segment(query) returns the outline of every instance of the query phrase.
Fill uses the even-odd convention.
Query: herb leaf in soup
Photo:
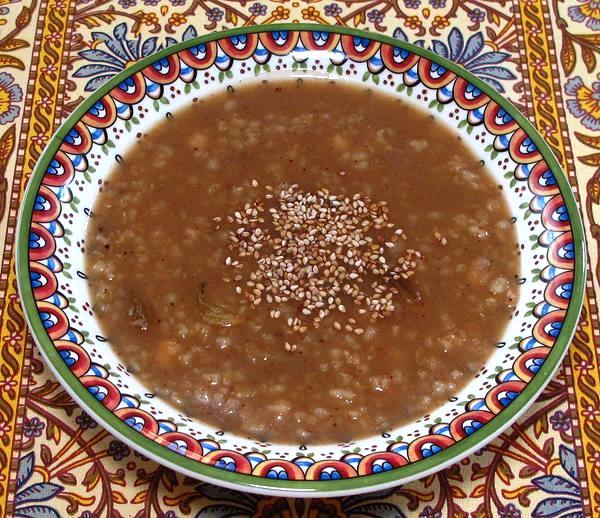
[[[206,323],[219,326],[228,327],[240,324],[242,320],[240,317],[231,312],[225,305],[204,300],[201,293],[199,296],[199,302],[202,308],[202,318]]]

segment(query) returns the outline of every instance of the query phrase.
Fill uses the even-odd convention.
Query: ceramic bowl
[[[34,339],[59,380],[82,407],[119,438],[148,457],[190,476],[245,491],[293,496],[367,492],[403,483],[443,468],[483,446],[522,414],[551,378],[569,345],[582,303],[585,265],[582,223],[567,179],[541,136],[513,106],[489,86],[460,67],[424,49],[378,35],[343,28],[296,24],[238,29],[186,41],[145,58],[109,80],[80,105],[52,138],[30,179],[20,215],[17,254],[18,281],[23,304]],[[296,444],[266,444],[239,437],[184,416],[129,374],[101,333],[90,304],[82,250],[89,214],[103,180],[140,134],[197,98],[253,78],[274,76],[325,77],[358,83],[396,95],[431,112],[451,126],[487,165],[507,195],[522,252],[521,297],[515,315],[491,357],[470,384],[429,415],[392,431],[350,443],[315,446]]]

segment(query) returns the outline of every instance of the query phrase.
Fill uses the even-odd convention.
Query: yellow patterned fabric
[[[599,291],[598,241],[600,234],[600,2],[593,0],[0,0],[0,228],[3,250],[0,278],[0,516],[165,517],[188,516],[325,517],[393,516],[446,517],[600,517],[600,377],[599,328],[596,295]],[[585,221],[589,266],[585,305],[575,338],[559,372],[530,410],[492,444],[444,471],[401,487],[359,497],[295,499],[262,497],[226,490],[177,475],[130,450],[101,428],[72,401],[41,360],[28,334],[16,289],[13,250],[15,226],[21,195],[38,157],[59,124],[89,92],[142,55],[141,49],[125,59],[114,52],[115,41],[140,41],[142,49],[158,49],[189,37],[238,26],[285,21],[344,25],[384,33],[425,46],[456,61],[505,94],[536,125],[568,173]]]

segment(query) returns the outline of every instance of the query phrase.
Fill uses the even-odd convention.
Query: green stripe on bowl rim
[[[20,208],[16,238],[16,267],[17,281],[23,309],[34,339],[50,367],[67,391],[87,412],[112,433],[131,447],[158,462],[186,475],[234,489],[261,494],[299,497],[340,496],[384,489],[426,476],[456,462],[479,449],[496,437],[522,414],[541,392],[557,370],[574,334],[584,298],[586,262],[583,225],[577,204],[567,178],[552,151],[534,127],[507,99],[481,80],[460,66],[428,50],[391,37],[344,27],[309,24],[286,23],[238,28],[206,35],[171,46],[141,60],[113,77],[84,100],[55,133],[39,159],[31,176]],[[161,58],[199,44],[244,34],[277,31],[299,31],[328,32],[366,38],[399,47],[439,64],[473,84],[509,113],[527,133],[539,150],[555,177],[567,207],[572,229],[575,253],[573,291],[561,331],[542,367],[513,402],[477,431],[449,447],[432,456],[386,472],[344,479],[324,481],[296,481],[272,479],[226,471],[191,459],[162,446],[136,431],[103,406],[80,382],[60,356],[46,332],[38,313],[30,282],[28,252],[28,238],[34,201],[46,168],[71,128],[98,100],[133,73],[141,70]]]

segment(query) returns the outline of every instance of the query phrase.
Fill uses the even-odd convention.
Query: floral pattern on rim
[[[600,131],[600,81],[593,82],[591,86],[586,86],[580,76],[575,76],[567,81],[565,85],[565,93],[570,97],[575,97],[566,101],[567,107],[571,114],[580,119],[583,126],[592,131]]]
[[[200,44],[158,61],[127,79],[98,102],[69,133],[46,172],[46,184],[55,187],[67,186],[77,172],[88,168],[85,156],[94,142],[106,143],[105,129],[118,118],[131,119],[129,106],[138,103],[146,94],[146,84],[162,92],[162,85],[174,81],[178,71],[185,82],[193,81],[195,70],[207,68],[221,55],[221,70],[228,70],[224,62],[247,59],[260,47],[268,53],[278,52],[292,41],[295,52],[322,46],[322,40],[334,40],[335,46],[341,45],[347,60],[368,63],[369,74],[364,77],[375,76],[385,70],[404,73],[404,87],[411,88],[419,82],[435,91],[438,105],[455,102],[468,113],[467,124],[484,125],[496,138],[493,152],[509,154],[518,165],[514,173],[514,182],[527,182],[533,195],[529,211],[541,215],[545,231],[535,238],[536,244],[547,248],[550,265],[541,276],[546,284],[545,300],[531,310],[537,319],[531,336],[522,338],[518,346],[521,353],[510,370],[499,372],[485,400],[469,401],[463,413],[448,424],[439,423],[431,428],[430,435],[418,437],[409,443],[392,441],[386,450],[367,455],[345,454],[340,460],[315,460],[300,455],[291,462],[281,459],[269,459],[257,452],[240,453],[221,448],[218,441],[211,438],[198,440],[178,431],[176,425],[159,425],[151,415],[131,404],[136,398],[121,393],[109,379],[109,371],[92,362],[80,344],[84,336],[71,326],[64,311],[68,304],[58,306],[50,302],[56,291],[56,281],[49,265],[54,259],[54,239],[63,237],[63,228],[46,225],[60,205],[51,189],[44,190],[40,206],[34,213],[30,239],[31,280],[41,320],[65,362],[94,396],[133,428],[185,455],[224,469],[271,478],[273,474],[279,479],[335,479],[386,471],[434,454],[475,431],[510,404],[539,370],[560,331],[572,293],[574,260],[575,256],[567,211],[555,178],[534,143],[509,114],[476,87],[443,67],[398,47],[355,36],[336,36],[326,32],[296,33],[289,31],[273,31],[269,37],[261,38],[252,33]],[[261,63],[266,63],[262,52]]]
[[[6,72],[0,72],[0,124],[6,124],[15,120],[18,116],[20,112],[20,108],[17,103],[18,103],[22,100],[23,94],[21,87],[14,82],[14,77]]]
[[[460,30],[452,27],[446,43],[440,40],[432,40],[431,50],[443,57],[459,64],[496,90],[504,93],[504,87],[500,81],[517,79],[515,75],[507,68],[500,65],[509,59],[510,54],[496,50],[483,52],[485,44],[483,34],[478,32],[469,37],[466,41]],[[393,33],[395,37],[403,41],[408,41],[408,37],[400,28]],[[415,44],[424,46],[424,40],[417,40]]]

